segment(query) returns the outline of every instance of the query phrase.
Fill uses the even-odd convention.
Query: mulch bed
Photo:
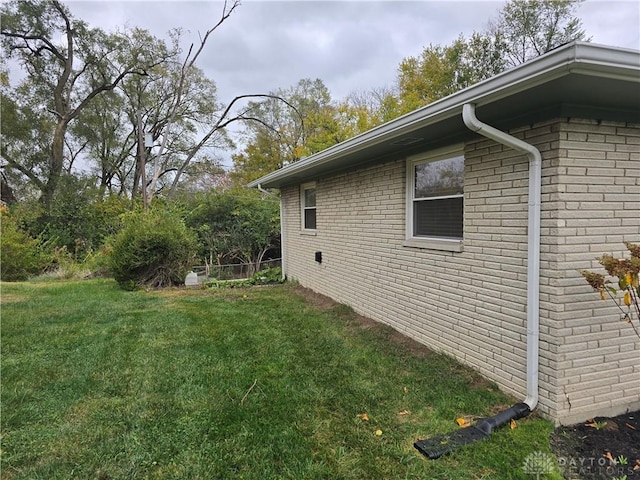
[[[569,426],[563,426],[556,428],[550,439],[552,449],[556,455],[564,478],[573,480],[578,479],[620,479],[625,477],[629,480],[640,479],[640,410],[613,417],[597,417],[587,422]]]

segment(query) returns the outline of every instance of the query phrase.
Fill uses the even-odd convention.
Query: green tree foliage
[[[431,45],[423,51],[420,57],[409,57],[403,60],[399,67],[398,84],[401,113],[405,113],[433,102],[495,75],[505,70],[507,66],[500,51],[501,42],[498,37],[489,34],[485,35],[475,33],[468,39],[461,35],[451,44],[446,46],[436,45]]]
[[[490,23],[489,32],[502,39],[500,51],[505,62],[510,66],[516,66],[543,54],[563,44],[576,40],[586,40],[586,34],[582,27],[581,20],[575,16],[576,7],[585,0],[510,0],[499,13],[497,19]]]
[[[467,60],[470,56],[469,48],[465,38],[461,36],[449,46],[431,45],[423,51],[419,57],[410,57],[403,60],[399,67],[398,83],[400,94],[402,113],[408,112],[451,94],[471,84],[473,80],[472,75],[473,69],[467,65]]]
[[[2,171],[3,179],[14,193],[15,200],[19,201],[41,193],[46,187],[47,177],[49,170],[49,152],[54,123],[48,113],[39,108],[38,101],[32,94],[30,86],[26,82],[17,88],[12,90],[8,85],[2,85],[0,108],[0,113],[2,120],[2,141],[0,145],[2,161]]]
[[[1,33],[3,49],[9,57],[19,61],[28,74],[21,86],[22,90],[32,108],[37,105],[38,118],[46,113],[50,127],[42,133],[48,136],[48,149],[40,152],[38,165],[41,176],[31,175],[21,156],[14,155],[3,157],[7,164],[5,168],[17,170],[27,177],[41,193],[41,200],[47,212],[65,168],[65,145],[69,126],[95,98],[104,92],[113,91],[128,75],[146,75],[148,69],[165,60],[154,57],[143,44],[136,44],[135,37],[122,34],[107,34],[102,30],[89,28],[85,22],[73,18],[67,7],[56,0],[45,1],[21,0],[3,4]],[[118,54],[122,50],[130,53],[126,63],[120,63]],[[22,106],[18,100],[21,96],[15,95],[16,108]]]
[[[545,53],[550,50],[570,41],[585,39],[585,33],[581,26],[581,21],[574,16],[575,7],[584,0],[512,0],[506,4],[485,32],[474,32],[468,39],[461,35],[449,45],[429,45],[418,57],[407,57],[399,65],[397,78],[400,113],[406,113],[470,86]]]
[[[89,253],[99,251],[108,237],[116,233],[121,227],[120,215],[131,208],[131,204],[126,198],[114,195],[104,197],[98,193],[92,178],[66,175],[61,177],[59,186],[52,200],[48,216],[43,214],[43,206],[34,199],[23,201],[11,208],[16,219],[31,236],[42,238],[47,244],[66,250],[74,261],[82,261]]]
[[[50,262],[51,258],[46,252],[41,241],[31,237],[20,227],[16,218],[10,214],[6,207],[0,205],[0,279],[4,281],[18,281],[25,280],[31,276],[42,273]]]
[[[184,54],[180,47],[183,42],[181,29],[170,31],[168,40],[158,39],[145,30],[137,28],[125,28],[109,34],[73,17],[67,7],[59,0],[13,0],[2,5],[0,84],[2,90],[3,128],[8,134],[2,148],[2,171],[3,193],[13,189],[19,199],[34,194],[39,197],[48,214],[61,178],[74,172],[74,162],[82,158],[84,170],[88,162],[98,181],[98,194],[119,194],[135,198],[143,192],[143,198],[150,199],[160,193],[168,197],[183,188],[181,183],[199,179],[199,173],[217,177],[221,163],[218,151],[233,146],[224,128],[231,122],[243,119],[244,109],[238,106],[247,95],[236,97],[226,106],[218,102],[215,84],[195,64],[211,35],[239,5],[239,0],[224,2],[219,19]],[[10,87],[5,66],[9,59],[21,64],[25,79],[15,88]],[[154,145],[145,149],[137,149],[142,131],[152,134]]]
[[[339,103],[337,107],[338,121],[346,136],[351,137],[368,130],[376,126],[389,121],[400,115],[400,106],[397,94],[395,90],[388,87],[378,88],[367,91],[352,92],[345,100]]]
[[[107,247],[109,270],[121,287],[125,289],[133,289],[144,286],[154,288],[165,287],[183,283],[186,274],[194,263],[197,246],[195,235],[186,226],[178,211],[165,208],[155,208],[147,212],[131,212],[124,216],[124,228],[112,238]]]
[[[59,246],[65,246],[75,259],[80,260],[89,253],[99,250],[108,236],[115,234],[121,226],[119,216],[124,213],[130,208],[130,204],[124,198],[112,195],[104,198],[98,194],[90,179],[80,177],[66,176],[61,179],[61,184],[53,199],[47,224],[44,231],[48,239]]]
[[[282,89],[272,93],[270,98],[250,103],[246,118],[254,121],[248,122],[245,133],[247,141],[243,152],[233,156],[234,167],[232,176],[236,184],[241,186],[263,175],[349,138],[348,133],[341,126],[337,109],[327,88],[321,80],[302,79],[294,86],[288,89]]]
[[[104,93],[95,99],[80,115],[78,121],[73,123],[70,128],[70,133],[79,145],[84,146],[81,153],[89,165],[90,171],[98,179],[97,184],[99,195],[114,194],[128,196],[131,190],[131,179],[134,168],[136,145],[136,131],[132,123],[136,120],[126,110],[126,98],[115,90]]]
[[[153,192],[178,190],[180,179],[189,178],[196,171],[220,169],[219,161],[214,152],[232,145],[225,131],[221,128],[200,145],[201,138],[219,119],[222,106],[218,103],[215,83],[206,77],[203,71],[194,66],[183,80],[183,68],[179,55],[180,30],[170,32],[171,40],[170,46],[141,29],[134,29],[126,33],[142,44],[158,58],[166,58],[164,62],[148,70],[146,76],[129,76],[122,81],[117,88],[100,96],[81,115],[71,132],[80,144],[86,145],[83,155],[87,156],[98,179],[101,192],[108,192],[135,198],[141,195],[143,162],[141,152],[137,149],[139,138],[139,127],[153,138],[154,147],[144,148],[147,185],[158,172]],[[122,63],[129,61],[130,51],[118,52]],[[181,82],[182,90],[178,97],[177,90]],[[161,155],[159,148],[164,145]]]
[[[193,201],[194,206],[187,218],[187,224],[198,231],[201,257],[209,264],[246,263],[252,266],[251,271],[258,271],[265,255],[269,250],[279,247],[279,204],[277,200],[261,197],[248,193],[243,195],[219,194],[213,192],[199,195]]]
[[[186,68],[178,54],[182,35],[181,29],[170,32],[172,47],[168,47],[141,30],[137,35],[146,35],[146,42],[154,45],[156,50],[171,52],[171,57],[158,68],[152,70],[147,77],[129,77],[122,82],[119,90],[125,99],[125,108],[131,140],[131,151],[135,156],[135,164],[127,186],[134,196],[142,190],[141,180],[142,170],[140,155],[133,147],[137,140],[137,114],[142,116],[142,129],[152,136],[155,147],[146,149],[147,177],[152,197],[159,191],[174,192],[184,175],[188,177],[196,164],[201,170],[207,165],[211,168],[219,167],[219,161],[214,152],[218,149],[226,149],[233,145],[223,128],[216,128],[225,109],[218,101],[217,89],[214,81],[206,77],[203,71],[193,64]]]

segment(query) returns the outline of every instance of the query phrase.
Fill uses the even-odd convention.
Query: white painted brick
[[[316,236],[300,235],[299,187],[283,188],[282,196],[285,207],[285,260],[289,277],[349,305],[362,314],[388,324],[436,350],[445,352],[472,366],[513,395],[524,396],[528,166],[526,157],[483,138],[466,145],[464,249],[457,253],[403,247],[405,214],[405,160],[399,159],[317,181],[318,229]],[[632,364],[640,355],[629,326],[620,320],[615,308],[601,301],[578,273],[578,269],[599,267],[595,258],[604,253],[623,254],[623,240],[640,242],[640,201],[633,196],[640,195],[640,126],[571,118],[518,129],[516,135],[543,149],[541,290],[540,411],[556,422],[577,421],[637,402],[639,387],[633,387],[633,375],[640,375],[640,367]],[[314,262],[314,251],[323,251],[323,265]],[[570,392],[571,409],[562,389]]]

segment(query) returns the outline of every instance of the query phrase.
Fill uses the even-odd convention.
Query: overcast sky
[[[197,63],[218,86],[219,100],[224,103],[241,94],[264,93],[292,86],[303,78],[322,79],[335,100],[341,100],[353,91],[363,91],[394,84],[398,65],[404,57],[417,55],[429,44],[448,44],[460,34],[468,36],[474,31],[482,30],[504,3],[499,1],[456,0],[386,1],[276,1],[244,0],[227,21],[214,33]],[[186,30],[185,41],[198,43],[199,35],[216,23],[222,11],[222,1],[90,1],[65,1],[75,16],[109,31],[125,25],[143,27],[156,36],[164,36],[171,28],[180,27]],[[593,42],[621,47],[640,49],[640,3],[635,0],[588,0],[579,7],[578,14]]]

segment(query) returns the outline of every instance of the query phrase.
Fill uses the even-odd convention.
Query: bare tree
[[[219,28],[230,16],[233,12],[240,4],[240,0],[233,0],[230,4],[225,0],[220,17],[214,26],[208,30],[200,40],[200,44],[193,55],[194,44],[192,44],[183,63],[175,97],[172,106],[166,127],[166,131],[162,138],[162,142],[158,151],[154,156],[154,172],[148,186],[143,185],[143,193],[150,203],[153,198],[157,183],[162,173],[161,162],[162,157],[167,147],[167,142],[170,137],[170,131],[174,123],[182,98],[185,85],[194,67],[195,63],[205,47],[208,40],[213,32]],[[187,165],[193,157],[191,154],[188,158]],[[210,138],[213,133],[207,137]]]

